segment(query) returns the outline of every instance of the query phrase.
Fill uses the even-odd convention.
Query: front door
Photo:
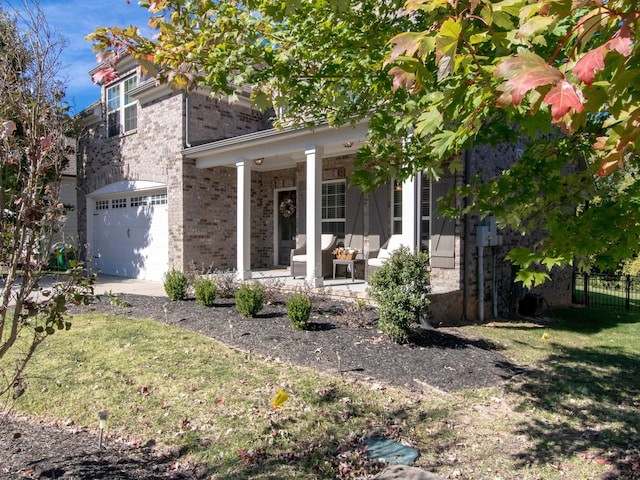
[[[295,248],[296,236],[296,214],[297,206],[295,190],[288,190],[284,191],[279,191],[277,195],[277,208],[278,224],[277,228],[278,244],[278,264],[284,266],[289,266],[290,262],[290,256],[291,250]]]

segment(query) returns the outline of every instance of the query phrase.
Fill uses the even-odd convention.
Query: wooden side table
[[[333,259],[333,278],[335,281],[336,275],[336,267],[339,265],[345,265],[345,278],[349,267],[351,270],[351,278],[353,283],[355,280],[355,266],[357,262],[361,262],[364,260],[352,259]]]

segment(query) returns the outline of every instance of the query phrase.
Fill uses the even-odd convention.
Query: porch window
[[[402,182],[397,180],[393,180],[392,197],[392,234],[402,234]]]
[[[106,93],[107,97],[107,124],[108,136],[111,137],[137,129],[137,101],[130,96],[130,92],[137,86],[137,76],[133,75],[108,88]]]
[[[421,223],[420,227],[421,249],[425,251],[430,251],[430,235],[431,215],[430,217],[431,209],[431,180],[421,175]]]
[[[346,211],[346,182],[343,180],[336,181],[324,182],[322,185],[322,233],[331,233],[336,235],[342,241],[345,237]]]
[[[425,251],[429,251],[430,241],[431,211],[431,180],[421,175],[420,180],[421,197],[420,212],[421,223],[420,227],[421,249]],[[393,234],[402,234],[402,195],[403,183],[394,179],[392,186],[392,213],[391,228]]]

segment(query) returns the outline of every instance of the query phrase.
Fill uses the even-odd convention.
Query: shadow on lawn
[[[639,311],[629,312],[623,309],[617,309],[609,307],[593,307],[570,306],[566,307],[557,307],[545,312],[543,316],[527,317],[522,317],[519,322],[512,319],[494,320],[495,326],[507,328],[514,330],[529,330],[533,328],[548,328],[554,330],[566,331],[588,335],[615,328],[620,325],[640,323],[640,315]]]
[[[555,352],[538,368],[532,368],[522,382],[508,386],[510,391],[524,398],[520,408],[524,411],[534,409],[545,412],[517,425],[517,433],[525,435],[533,441],[530,449],[518,455],[520,465],[556,463],[575,456],[589,462],[594,453],[604,462],[610,462],[612,471],[603,478],[612,479],[637,478],[623,475],[637,466],[637,452],[629,457],[629,446],[638,440],[640,421],[637,376],[640,372],[640,357],[627,354],[616,348],[568,348],[561,345],[553,345]]]
[[[367,457],[364,441],[371,436],[382,436],[389,439],[400,440],[403,421],[413,418],[420,422],[426,422],[430,419],[447,416],[449,410],[436,408],[411,414],[404,409],[371,409],[344,402],[345,392],[340,389],[329,389],[321,394],[313,407],[322,410],[325,420],[318,429],[311,425],[307,434],[300,434],[297,438],[281,437],[279,432],[286,432],[301,420],[287,415],[269,422],[256,443],[251,449],[239,451],[237,458],[227,459],[226,473],[217,472],[214,464],[211,470],[217,480],[233,480],[265,478],[284,478],[288,476],[296,478],[335,479],[360,478],[372,478],[387,467],[387,463]],[[343,425],[359,421],[366,422],[366,428],[347,434]],[[444,450],[453,447],[443,440],[439,447]],[[330,404],[342,405],[339,409],[331,409]],[[366,430],[365,438],[359,436]]]
[[[284,409],[275,411],[267,418],[255,420],[256,432],[253,442],[230,455],[209,459],[208,473],[218,480],[247,480],[273,478],[299,478],[332,479],[371,478],[386,468],[388,463],[368,458],[364,441],[371,437],[378,436],[399,442],[416,423],[438,424],[450,414],[449,407],[425,405],[419,402],[410,407],[405,406],[375,405],[368,402],[350,402],[352,391],[337,384],[329,384],[304,398],[309,414],[291,413]],[[441,430],[432,434],[439,439],[432,447],[434,451],[443,452],[455,447],[455,437],[448,426],[442,422]],[[210,444],[196,432],[190,432],[192,443],[184,450],[205,456]]]

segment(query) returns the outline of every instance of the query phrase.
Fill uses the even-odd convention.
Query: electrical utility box
[[[476,242],[478,248],[502,245],[502,235],[497,234],[496,220],[494,216],[487,216],[482,224],[476,225]]]

